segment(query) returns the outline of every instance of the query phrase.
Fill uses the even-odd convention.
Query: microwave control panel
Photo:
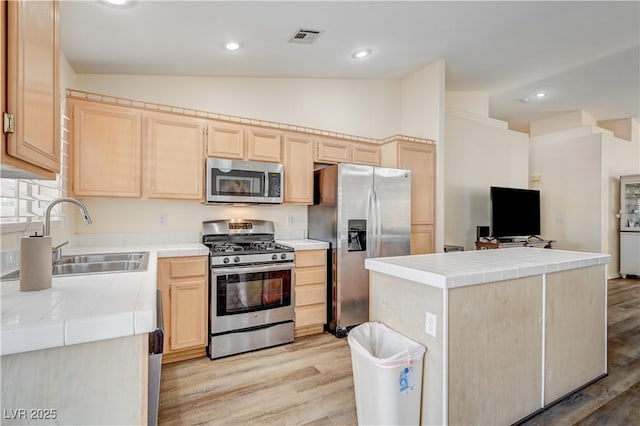
[[[269,172],[268,175],[269,184],[268,187],[268,197],[281,197],[281,173],[273,173]]]

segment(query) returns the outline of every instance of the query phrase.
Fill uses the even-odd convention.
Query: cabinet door
[[[202,320],[206,317],[203,300],[206,300],[205,283],[203,280],[188,281],[172,283],[170,288],[171,310],[171,329],[170,348],[172,351],[206,344],[206,322]]]
[[[606,332],[607,284],[606,270],[604,264],[590,267],[546,274],[545,326],[544,403],[548,404],[598,377],[606,373],[607,336]]]
[[[434,238],[433,225],[425,225],[419,224],[417,225],[412,225],[411,229],[410,246],[410,255],[434,253]]]
[[[141,112],[130,108],[98,104],[87,102],[80,102],[75,105],[73,114],[74,126],[73,138],[74,144],[73,150],[74,194],[81,196],[141,197],[141,148],[142,144],[141,127]]]
[[[313,140],[307,137],[288,135],[285,136],[284,157],[285,185],[284,199],[285,203],[313,204]]]
[[[352,144],[352,162],[358,164],[371,165],[375,166],[379,166],[381,161],[380,154],[380,147],[372,144]]]
[[[247,160],[270,162],[280,163],[282,159],[281,147],[282,143],[282,136],[280,132],[272,131],[264,129],[251,128],[247,130]]]
[[[149,198],[182,199],[203,200],[204,167],[204,135],[202,121],[165,114],[156,114],[150,113],[147,120],[145,143],[145,196]]]
[[[6,137],[6,155],[18,160],[17,164],[9,158],[2,162],[21,168],[24,164],[29,172],[49,178],[60,170],[60,109],[58,67],[58,1],[10,1],[6,3],[7,11],[7,36],[6,40],[7,66],[7,111],[14,115],[14,133],[8,133]]]
[[[433,146],[424,144],[403,142],[398,145],[398,167],[404,169],[409,169],[412,175],[411,218],[412,224],[433,224],[435,215],[435,150]]]
[[[331,163],[351,162],[351,145],[347,142],[338,140],[321,138],[317,143],[317,147],[316,160],[320,162]]]
[[[220,122],[213,122],[208,125],[207,132],[207,148],[208,156],[213,157],[236,159],[244,159],[244,130],[242,126],[238,125]]]

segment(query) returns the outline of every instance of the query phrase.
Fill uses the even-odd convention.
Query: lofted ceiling
[[[299,78],[401,79],[438,59],[446,60],[446,91],[487,91],[490,101],[490,117],[510,121],[511,128],[526,128],[529,122],[564,112],[582,109],[598,120],[632,117],[640,120],[640,1],[539,1],[533,2],[437,1],[295,1],[131,1],[123,6],[113,6],[101,1],[63,1],[60,9],[61,49],[76,73],[107,74],[143,74]],[[312,45],[287,42],[299,28],[323,31]],[[351,55],[359,48],[373,49],[371,56],[358,60]],[[241,42],[241,49],[226,51],[223,44],[232,40]],[[531,97],[538,90],[549,95],[541,101]]]

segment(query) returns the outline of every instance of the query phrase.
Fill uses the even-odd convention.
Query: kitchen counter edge
[[[150,253],[147,271],[54,277],[51,289],[32,292],[19,292],[19,280],[0,282],[2,308],[0,356],[122,337],[149,333],[156,329],[157,258],[209,255],[209,248],[199,243],[159,245],[77,247],[65,250],[64,254],[74,254],[145,251]]]
[[[610,255],[606,254],[526,247],[489,250],[466,251],[380,258],[370,258],[365,260],[365,269],[439,288],[454,288],[556,272],[610,263]]]

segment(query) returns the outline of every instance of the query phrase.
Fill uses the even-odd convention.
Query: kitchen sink
[[[55,264],[62,264],[71,263],[75,264],[94,263],[124,261],[137,261],[139,262],[148,257],[148,252],[130,252],[126,253],[116,253],[94,254],[64,256]]]
[[[148,266],[149,252],[126,252],[124,253],[108,253],[76,255],[62,256],[61,259],[53,264],[52,273],[53,276],[73,275],[107,273],[122,272],[129,272],[146,271]],[[15,271],[0,277],[3,280],[19,279],[19,271]]]

